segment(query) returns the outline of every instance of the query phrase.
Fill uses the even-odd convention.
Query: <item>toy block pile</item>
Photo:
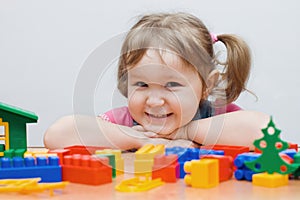
[[[16,151],[12,150],[8,150],[4,151],[4,156],[0,160],[0,179],[40,178],[40,182],[59,182],[64,181],[92,185],[99,185],[112,182],[112,178],[115,178],[117,173],[122,174],[124,170],[124,160],[121,155],[121,151],[108,149],[104,147],[81,146],[75,145],[77,146],[71,146],[64,149],[58,149],[49,151],[47,150],[38,150],[33,152],[21,150]]]

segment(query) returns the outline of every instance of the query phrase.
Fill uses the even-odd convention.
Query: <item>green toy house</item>
[[[32,112],[28,111],[9,105],[0,102],[0,155],[4,150],[15,149],[27,149],[27,145],[26,124],[29,123],[36,123],[39,117]]]

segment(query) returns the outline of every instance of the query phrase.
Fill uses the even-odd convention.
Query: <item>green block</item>
[[[4,157],[9,158],[13,158],[15,154],[15,151],[12,149],[8,149],[10,150],[5,150],[4,153]]]
[[[16,149],[15,151],[15,155],[13,156],[17,157],[21,157],[24,158],[24,154],[26,151],[26,149]]]

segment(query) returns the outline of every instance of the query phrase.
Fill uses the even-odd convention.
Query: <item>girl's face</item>
[[[144,127],[144,129],[160,134],[167,135],[190,122],[194,116],[198,108],[201,99],[203,86],[198,73],[190,67],[184,65],[178,56],[172,53],[164,52],[160,54],[154,50],[147,50],[147,51],[140,61],[130,69],[128,69],[128,104],[129,110],[134,120]]]

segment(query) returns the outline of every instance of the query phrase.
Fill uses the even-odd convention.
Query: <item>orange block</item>
[[[217,159],[219,162],[219,181],[225,181],[231,179],[233,174],[234,169],[233,166],[233,160],[231,156],[213,155],[203,155],[205,156],[201,156],[200,159]]]
[[[222,150],[224,151],[224,155],[228,155],[232,157],[233,161],[235,159],[237,155],[245,152],[249,152],[250,151],[249,147],[243,146],[238,146],[222,145],[206,145],[208,146],[203,146],[200,148],[205,149]]]
[[[178,180],[180,171],[179,170],[178,156],[174,154],[170,154],[172,155],[158,155],[154,157],[154,164],[152,170],[152,179],[160,178],[165,182],[175,182]]]
[[[109,163],[109,159],[106,157],[97,158],[89,155],[83,155],[76,154],[72,155],[68,155],[64,157],[62,168],[62,180],[77,183],[92,185],[98,185],[106,183],[112,182],[112,169]]]

